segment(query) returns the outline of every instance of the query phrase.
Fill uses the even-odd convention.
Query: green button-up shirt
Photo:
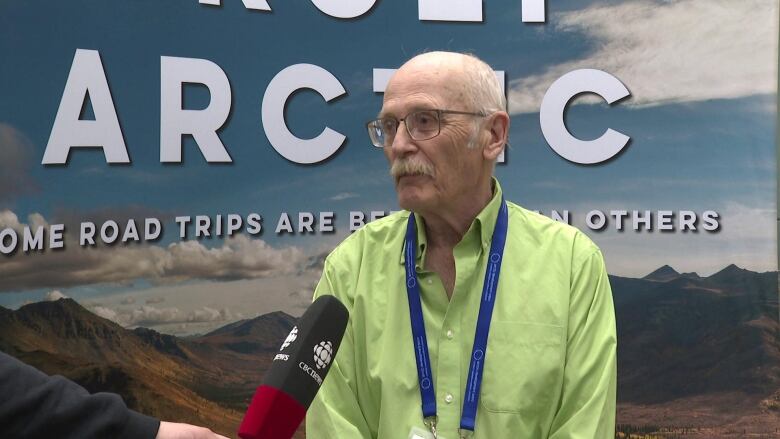
[[[509,225],[496,302],[491,323],[474,439],[551,438],[613,439],[614,433],[616,390],[616,335],[613,302],[602,255],[590,239],[575,229],[508,202]],[[307,415],[307,439],[344,438],[408,439],[412,427],[424,428],[405,281],[403,245],[409,212],[403,211],[370,223],[346,239],[327,257],[315,297],[332,293],[350,310],[350,321],[333,365]],[[448,298],[438,274],[425,270],[426,238],[422,218],[418,216],[416,264],[438,408],[438,435],[446,439],[457,439],[466,381],[490,245],[502,195],[497,181],[494,195],[454,249],[456,277],[452,299]]]

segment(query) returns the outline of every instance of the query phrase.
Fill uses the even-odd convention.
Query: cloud
[[[144,326],[163,333],[183,335],[208,332],[237,320],[277,311],[283,311],[293,316],[299,316],[311,305],[313,293],[321,274],[321,252],[313,252],[304,269],[271,277],[221,282],[195,280],[181,283],[132,287],[132,294],[140,304],[148,298],[165,298],[165,307],[145,306],[141,305],[131,308],[121,303],[130,293],[121,290],[114,294],[101,295],[101,303],[84,303],[88,309],[123,326]]]
[[[359,197],[359,195],[355,193],[347,192],[343,192],[338,194],[331,197],[330,196],[330,200],[337,201],[345,200],[346,199],[355,198]]]
[[[553,23],[561,31],[582,34],[593,43],[595,50],[583,58],[554,65],[542,73],[511,81],[509,89],[509,107],[512,114],[538,112],[544,94],[551,84],[565,73],[581,68],[595,68],[611,73],[623,82],[631,91],[632,97],[621,105],[642,106],[702,101],[712,99],[731,99],[776,92],[777,52],[777,2],[773,0],[698,0],[666,1],[638,0],[611,5],[593,5],[581,10],[556,14]],[[595,97],[577,102],[603,102]]]
[[[275,248],[258,239],[253,239],[245,235],[236,235],[223,241],[222,246],[209,248],[197,241],[175,242],[165,247],[132,243],[110,247],[80,247],[74,238],[70,238],[66,229],[65,249],[61,251],[30,252],[23,255],[19,250],[14,256],[5,256],[0,268],[0,276],[3,280],[0,291],[16,291],[40,288],[63,288],[81,285],[100,284],[115,284],[126,285],[141,279],[147,280],[153,284],[168,284],[196,279],[220,281],[261,278],[296,272],[306,261],[304,253],[296,247]],[[21,237],[21,231],[26,225],[39,224],[46,225],[45,219],[39,214],[29,215],[27,224],[21,224],[16,214],[9,210],[0,210],[0,227],[13,227]]]
[[[157,325],[172,324],[201,323],[228,322],[234,319],[233,313],[226,307],[218,310],[207,306],[185,312],[176,307],[158,308],[152,306],[144,305],[132,310],[116,310],[102,306],[95,306],[90,308],[92,312],[102,317],[113,321],[125,327],[133,327],[137,326],[152,327]]]
[[[126,297],[120,301],[121,304],[126,305],[131,305],[136,303],[136,299],[133,297]]]
[[[17,129],[10,125],[0,122],[0,203],[9,202],[22,195],[33,193],[40,189],[30,173],[33,163],[31,152],[35,150],[31,141]]]
[[[68,296],[64,295],[61,291],[57,290],[52,290],[45,295],[44,300],[47,301],[56,301],[64,298],[68,298]]]
[[[97,315],[106,319],[119,323],[118,318],[117,312],[109,308],[102,306],[87,306],[91,311]]]

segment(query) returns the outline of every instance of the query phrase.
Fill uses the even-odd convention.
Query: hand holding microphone
[[[348,311],[340,301],[333,296],[322,296],[315,301],[298,321],[282,345],[264,379],[264,383],[258,387],[239,429],[238,435],[243,439],[290,439],[305,416],[306,412],[327,374],[341,342],[349,318]]]
[[[206,428],[180,423],[173,423],[163,421],[160,424],[156,439],[228,439],[227,437],[217,434]]]

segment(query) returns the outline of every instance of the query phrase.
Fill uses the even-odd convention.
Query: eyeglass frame
[[[419,141],[429,140],[436,137],[441,134],[442,120],[442,115],[446,114],[467,115],[481,117],[487,117],[491,115],[483,112],[469,112],[456,110],[438,109],[420,109],[408,113],[402,118],[391,118],[396,120],[398,126],[396,128],[396,135],[401,122],[404,122],[404,126],[407,133],[412,140]],[[433,112],[437,113],[438,129],[435,134],[429,137],[418,139],[413,136],[405,120],[408,116],[423,112]],[[384,148],[391,145],[377,145],[373,140],[371,133],[371,125],[389,117],[384,117],[368,121],[365,126],[366,126],[372,146],[379,148]]]

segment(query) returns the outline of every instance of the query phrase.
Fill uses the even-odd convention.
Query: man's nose
[[[393,155],[398,156],[403,156],[408,154],[417,150],[417,145],[413,142],[415,142],[411,137],[406,126],[406,122],[401,120],[397,128],[396,133],[390,146]],[[402,123],[404,127],[400,127]]]

